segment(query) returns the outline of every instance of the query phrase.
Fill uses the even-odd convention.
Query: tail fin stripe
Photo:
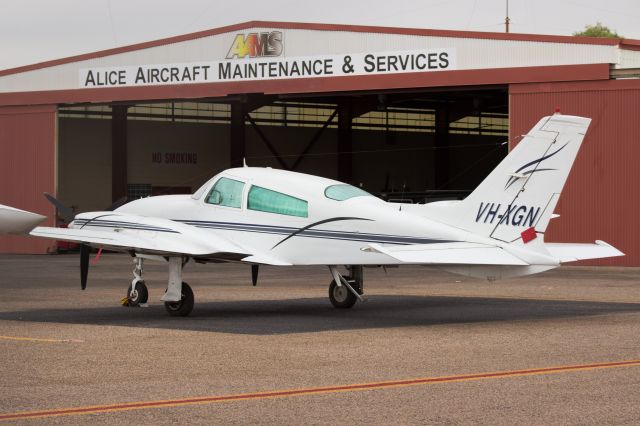
[[[538,159],[532,161],[524,165],[515,171],[518,173],[529,166],[539,163],[555,155],[561,151],[562,149],[566,147],[568,143],[565,143],[564,145],[557,150],[550,154],[544,156]]]

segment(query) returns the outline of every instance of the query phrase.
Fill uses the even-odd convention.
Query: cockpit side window
[[[359,188],[346,184],[337,184],[329,186],[325,189],[325,196],[330,199],[338,201],[343,201],[351,198],[363,196],[373,196],[365,191]]]
[[[308,217],[308,202],[298,198],[257,186],[252,186],[249,191],[248,198],[247,208],[251,210],[301,217]]]
[[[206,203],[216,205],[237,208],[241,208],[243,188],[245,184],[243,182],[223,177],[221,177],[216,183],[206,198]]]

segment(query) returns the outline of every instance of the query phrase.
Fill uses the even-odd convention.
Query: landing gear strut
[[[343,309],[351,308],[358,300],[364,303],[363,294],[363,266],[356,265],[347,267],[349,271],[350,275],[346,277],[342,276],[335,266],[329,266],[333,279],[329,287],[329,298],[334,308]]]
[[[188,284],[182,281],[182,271],[184,266],[187,262],[189,258],[177,257],[171,257],[167,258],[154,255],[136,254],[133,261],[135,266],[133,272],[134,277],[127,291],[127,296],[121,300],[122,305],[131,307],[138,306],[145,306],[148,299],[148,291],[143,278],[143,263],[145,258],[153,260],[168,261],[169,267],[169,278],[167,290],[160,300],[164,302],[165,308],[171,316],[186,316],[190,314],[194,305],[194,295],[192,290]]]
[[[182,281],[182,270],[187,260],[180,257],[171,257],[169,260],[169,280],[167,290],[161,300],[165,302],[165,308],[171,316],[188,316],[192,310],[194,305],[194,297],[193,292],[188,284]]]
[[[133,272],[134,277],[127,291],[127,296],[122,301],[123,306],[136,307],[147,303],[148,299],[148,290],[143,279],[143,258],[135,257],[133,261],[135,265]]]

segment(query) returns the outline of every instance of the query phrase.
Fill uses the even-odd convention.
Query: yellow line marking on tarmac
[[[267,391],[250,393],[208,396],[166,400],[144,401],[124,403],[32,411],[28,411],[0,414],[0,420],[13,420],[29,418],[42,418],[135,410],[209,404],[246,400],[258,400],[299,396],[398,388],[444,383],[485,380],[494,379],[597,370],[627,367],[640,367],[640,359],[613,362],[558,366],[533,369],[499,371],[494,372],[418,378],[332,386]]]
[[[8,336],[0,335],[0,340],[26,341],[34,342],[53,343],[81,343],[84,341],[75,339],[56,339],[36,338],[26,337],[12,336]]]

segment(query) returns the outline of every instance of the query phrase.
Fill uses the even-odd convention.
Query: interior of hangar
[[[407,92],[381,92],[307,96],[276,96],[250,95],[234,98],[148,103],[89,105],[66,104],[58,106],[58,198],[76,211],[103,209],[124,197],[131,199],[152,195],[193,192],[213,175],[227,168],[244,165],[270,167],[318,175],[347,182],[391,201],[416,202],[462,198],[480,182],[508,152],[508,100],[506,87],[496,86],[449,90],[444,89]]]

